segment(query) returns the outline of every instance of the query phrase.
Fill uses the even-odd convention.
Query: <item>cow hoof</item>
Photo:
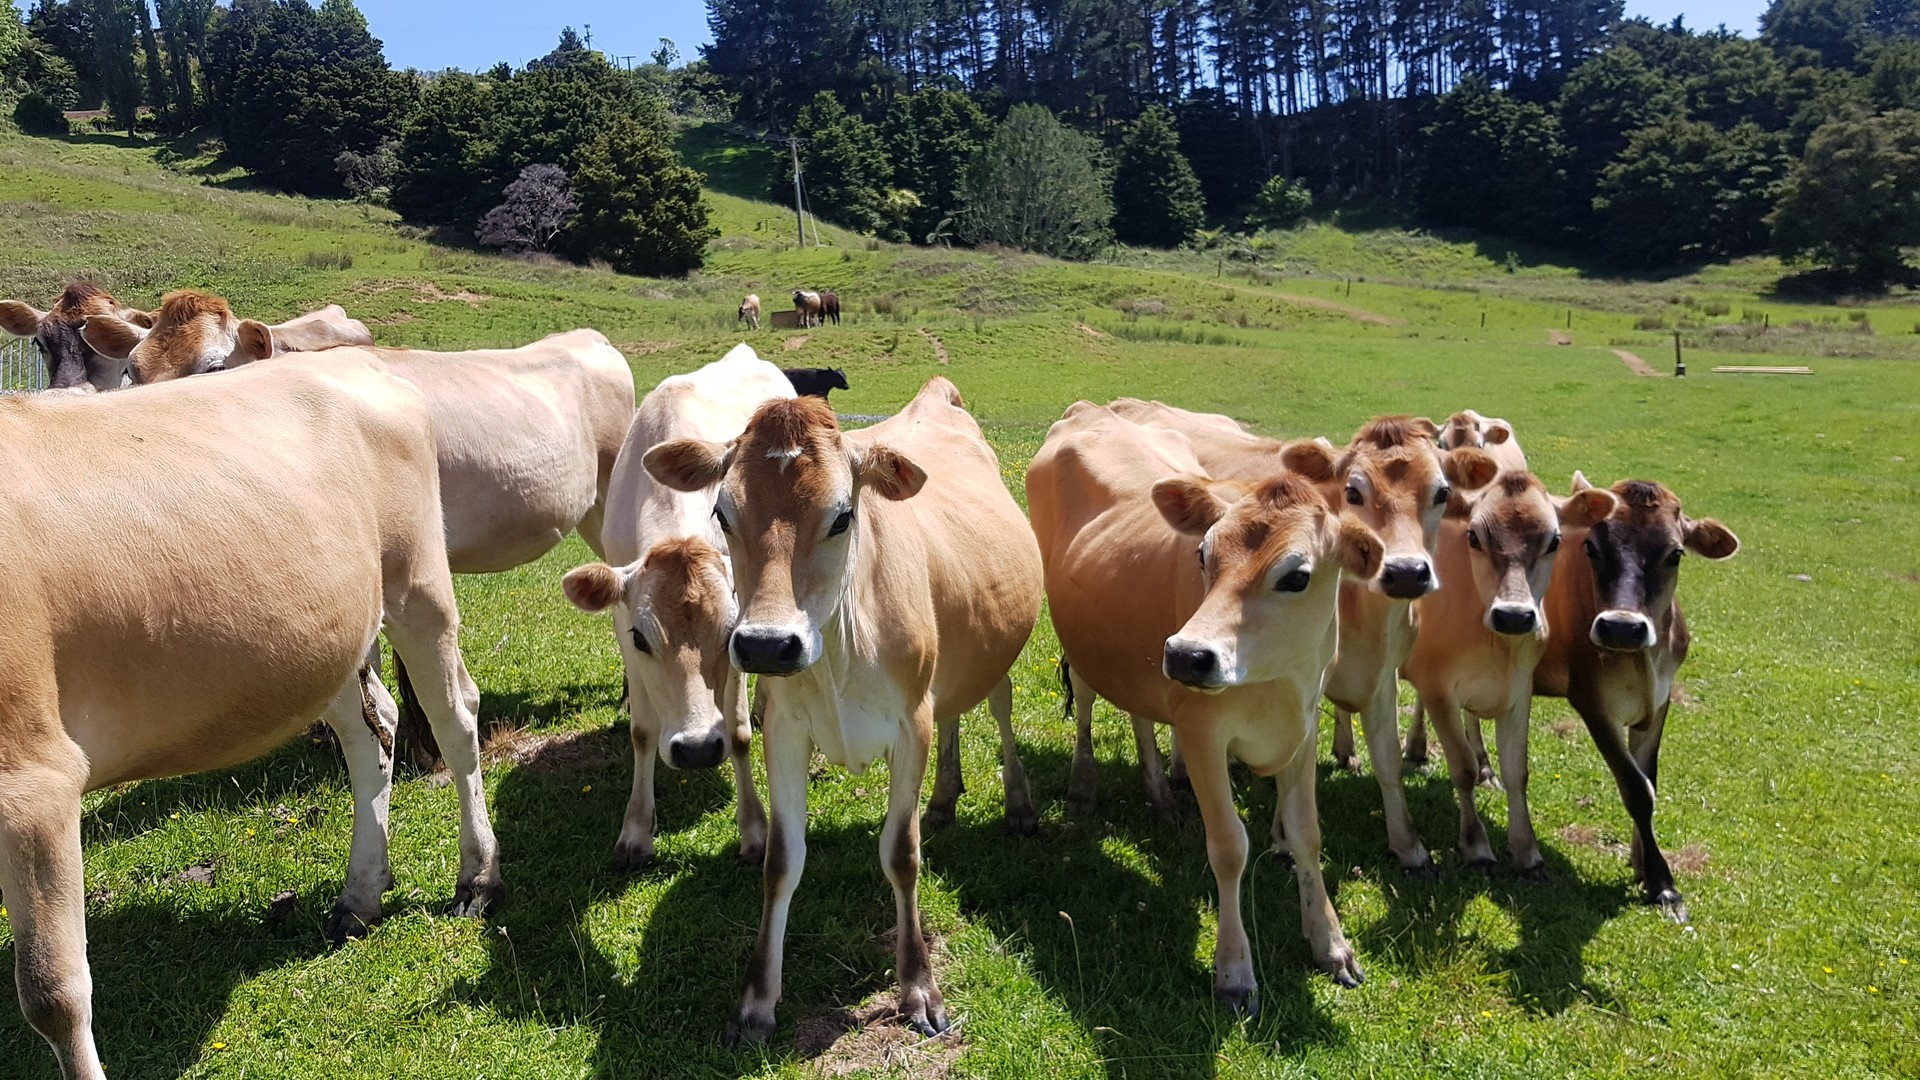
[[[764,862],[764,843],[757,843],[751,844],[743,843],[738,858],[739,864],[743,866],[761,866]],[[616,852],[616,864],[619,860],[619,856]]]
[[[1402,871],[1405,878],[1411,880],[1430,881],[1435,879],[1438,874],[1437,867],[1429,854],[1423,861],[1410,865],[1402,865]]]
[[[775,1025],[771,1013],[764,1016],[743,1008],[728,1024],[723,1039],[724,1045],[731,1048],[763,1044],[772,1036]]]
[[[955,807],[950,806],[929,806],[922,817],[922,829],[940,829],[950,825],[955,821]]]
[[[647,868],[654,860],[654,853],[651,847],[643,847],[636,845],[616,844],[613,855],[613,866],[616,871],[632,872]],[[746,859],[746,853],[743,846],[742,858]]]
[[[1236,1015],[1250,1017],[1257,1016],[1259,1005],[1257,992],[1254,987],[1224,987],[1216,986],[1214,993],[1218,1004]]]
[[[1004,823],[1006,831],[1011,835],[1028,836],[1036,835],[1038,824],[1036,811],[1030,806],[1020,809],[1009,808],[1005,815]]]
[[[1650,897],[1649,902],[1657,908],[1663,916],[1677,924],[1686,924],[1689,919],[1688,911],[1680,894],[1672,888],[1668,888]]]
[[[1168,780],[1169,786],[1172,790],[1186,792],[1191,794],[1193,790],[1190,778],[1184,771],[1169,773]]]
[[[1321,963],[1321,967],[1337,985],[1347,989],[1357,988],[1364,983],[1364,974],[1350,950]]]
[[[462,883],[457,889],[451,909],[452,916],[466,918],[483,918],[504,899],[505,889],[502,881]]]
[[[1505,789],[1501,783],[1491,770],[1483,768],[1480,772],[1477,781],[1478,786],[1493,791],[1500,791]]]
[[[324,925],[324,934],[329,941],[337,945],[343,944],[352,939],[366,937],[380,920],[379,915],[363,916],[337,902]]]
[[[1530,866],[1516,868],[1516,873],[1519,878],[1530,883],[1545,883],[1550,881],[1551,876],[1544,862],[1540,862]]]
[[[1403,771],[1423,775],[1431,775],[1431,759],[1425,754],[1409,755],[1403,758]]]
[[[935,994],[903,992],[900,1010],[900,1017],[921,1036],[930,1038],[948,1031],[949,1025],[942,1000]]]
[[[1468,856],[1463,863],[1465,870],[1484,877],[1491,877],[1497,866],[1497,861],[1490,855],[1481,855],[1477,856]]]
[[[1335,761],[1336,768],[1352,774],[1359,774],[1362,770],[1361,762],[1357,755],[1347,755],[1345,756],[1336,756]]]

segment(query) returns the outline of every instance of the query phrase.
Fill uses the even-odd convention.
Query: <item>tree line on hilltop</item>
[[[1319,204],[1387,206],[1422,224],[1470,228],[1573,251],[1624,270],[1663,269],[1773,250],[1830,267],[1848,284],[1871,286],[1912,278],[1901,249],[1920,245],[1920,0],[1771,0],[1757,39],[1623,18],[1619,0],[707,0],[714,42],[685,66],[667,41],[648,64],[620,71],[569,29],[551,53],[516,70],[504,64],[484,73],[394,71],[350,0],[35,0],[22,21],[0,18],[0,95],[25,131],[64,132],[67,108],[104,106],[120,127],[219,131],[228,155],[262,181],[299,192],[384,199],[409,220],[504,248],[602,260],[627,272],[680,273],[697,266],[712,231],[698,193],[703,182],[673,151],[674,112],[725,118],[798,141],[809,204],[824,217],[866,234],[912,243],[996,243],[1079,259],[1121,243],[1162,247],[1223,242],[1223,233],[1292,226]],[[783,203],[793,197],[789,174],[765,194]]]

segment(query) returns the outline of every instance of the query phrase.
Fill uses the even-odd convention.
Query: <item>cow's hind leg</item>
[[[959,733],[959,717],[950,717],[937,723],[937,760],[936,775],[932,794],[925,812],[925,824],[927,828],[936,829],[945,827],[955,820],[957,800],[965,790],[960,758]]]
[[[1425,709],[1421,705],[1416,704],[1405,739],[1403,755],[1404,766],[1409,769],[1424,770],[1430,765],[1430,753]]]
[[[0,768],[0,894],[10,909],[18,998],[25,1020],[51,1045],[66,1080],[105,1080],[92,1033],[92,984],[87,960],[80,822],[84,767],[77,762],[72,770],[36,766]]]
[[[405,656],[457,792],[462,816],[460,834],[461,868],[453,908],[455,915],[481,916],[504,896],[496,838],[490,824],[480,772],[477,721],[479,694],[458,648],[458,619],[449,578],[442,576],[439,584],[416,585],[399,603],[388,603],[386,632],[396,652]]]
[[[399,652],[395,649],[393,659],[394,677],[399,693],[399,716],[396,734],[396,753],[410,764],[414,770],[422,774],[429,773],[441,765],[441,754],[429,720]]]
[[[1129,715],[1141,767],[1143,782],[1148,803],[1155,810],[1165,812],[1172,809],[1172,796],[1157,742],[1157,725],[1150,719],[1134,714]]]
[[[923,1036],[937,1035],[949,1027],[942,998],[932,971],[930,953],[922,931],[917,892],[921,855],[917,813],[924,777],[927,754],[926,738],[932,725],[928,705],[922,704],[922,713],[902,732],[890,755],[888,809],[880,840],[880,858],[896,897],[896,969],[900,984],[899,1012],[903,1019]]]
[[[376,667],[369,663],[337,695],[324,719],[336,734],[347,762],[354,801],[353,836],[346,884],[325,925],[326,937],[337,942],[366,934],[381,918],[381,897],[394,886],[388,855],[389,813],[397,707],[378,676]]]
[[[1005,821],[1008,831],[1020,835],[1033,835],[1037,830],[1037,815],[1011,723],[1012,707],[1012,680],[1008,675],[990,692],[987,703],[997,725],[1002,751],[1002,774],[1005,793]]]
[[[1074,814],[1091,814],[1097,809],[1098,767],[1094,754],[1092,725],[1096,694],[1063,657],[1060,666],[1066,711],[1075,723],[1076,734],[1067,799],[1067,811]]]
[[[1352,713],[1335,705],[1332,741],[1332,756],[1336,767],[1351,773],[1359,773],[1361,766],[1356,751],[1352,721]]]

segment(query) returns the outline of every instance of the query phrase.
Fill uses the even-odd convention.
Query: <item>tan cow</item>
[[[795,289],[792,293],[793,307],[802,329],[822,325],[824,310],[821,296],[816,290]]]
[[[714,514],[716,488],[684,493],[656,482],[642,465],[643,454],[655,444],[683,438],[721,442],[737,438],[761,404],[796,396],[783,373],[742,343],[721,359],[691,373],[669,377],[647,394],[637,410],[613,473],[603,534],[608,561],[579,566],[563,578],[564,593],[579,608],[593,613],[611,608],[614,632],[625,666],[635,770],[632,791],[615,851],[615,865],[632,869],[652,861],[654,845],[654,756],[670,768],[710,768],[731,757],[738,794],[736,809],[743,859],[758,864],[765,847],[766,817],[754,787],[745,676],[734,670],[728,656],[728,641],[737,613],[725,540]]]
[[[426,395],[436,430],[450,564],[455,573],[488,573],[512,569],[543,556],[576,529],[596,554],[602,554],[600,536],[607,489],[634,408],[633,376],[623,356],[596,331],[575,329],[516,349],[444,353],[405,349],[333,348],[324,357],[375,365],[413,383]],[[178,291],[167,297],[150,332],[100,317],[88,320],[84,337],[104,354],[128,357],[135,367],[159,374],[234,367],[280,354],[272,327],[234,318],[224,299]],[[419,768],[431,768],[439,757],[400,667],[404,705],[400,740]]]
[[[480,785],[475,719],[480,697],[458,651],[458,618],[443,538],[432,423],[420,391],[362,361],[331,359],[266,365],[233,375],[81,401],[65,396],[0,398],[0,453],[9,466],[0,501],[0,655],[0,887],[11,913],[19,1001],[29,1023],[51,1042],[67,1078],[99,1078],[85,933],[81,825],[85,792],[142,779],[228,767],[258,757],[324,715],[346,750],[355,807],[352,852],[345,887],[326,928],[335,939],[357,935],[381,917],[381,897],[393,884],[386,851],[394,704],[367,663],[381,629],[412,664],[451,769],[462,812],[456,913],[482,914],[502,893],[498,856]]]
[[[1316,964],[1346,986],[1362,979],[1321,876],[1315,788],[1317,704],[1336,643],[1336,607],[1342,573],[1369,580],[1380,571],[1381,541],[1362,522],[1337,516],[1317,488],[1278,466],[1261,482],[1210,478],[1184,433],[1134,423],[1108,409],[1081,402],[1054,425],[1026,475],[1029,507],[1046,566],[1047,598],[1065,656],[1091,687],[1130,714],[1173,725],[1206,827],[1208,854],[1220,895],[1214,993],[1229,1008],[1252,1008],[1257,987],[1238,894],[1248,851],[1246,830],[1235,809],[1228,755],[1277,780],[1301,896],[1302,926]]]
[[[1443,747],[1460,805],[1459,849],[1468,867],[1489,868],[1495,860],[1473,799],[1480,766],[1460,721],[1464,712],[1471,730],[1485,718],[1495,719],[1500,770],[1508,803],[1508,849],[1515,870],[1528,876],[1545,876],[1527,801],[1529,724],[1534,670],[1550,634],[1545,602],[1565,530],[1583,530],[1612,513],[1616,501],[1610,493],[1589,488],[1556,500],[1531,473],[1506,471],[1478,495],[1456,497],[1442,526],[1435,557],[1442,586],[1416,603],[1421,631],[1401,671],[1417,690],[1420,713],[1431,717]]]
[[[1503,471],[1526,472],[1529,465],[1509,422],[1502,419],[1485,417],[1470,408],[1453,414],[1442,427],[1438,435],[1439,446],[1448,449],[1471,447],[1482,449],[1492,455]]]
[[[760,297],[756,294],[748,294],[742,301],[737,310],[737,321],[745,321],[751,331],[759,331],[762,308]]]
[[[92,282],[78,281],[68,284],[47,312],[20,301],[0,301],[0,329],[11,335],[36,339],[49,370],[49,389],[110,391],[121,387],[127,363],[97,353],[82,338],[82,327],[91,316],[114,316],[139,326],[151,326],[154,315],[122,304]]]
[[[189,290],[177,290],[166,295],[148,326],[105,314],[87,319],[81,333],[87,344],[103,356],[128,360],[128,373],[135,384],[155,383],[246,364],[255,360],[297,352],[313,352],[340,346],[369,346],[374,343],[366,325],[350,317],[336,304],[271,327],[254,320],[236,320],[224,298]]]
[[[894,889],[898,919],[896,954],[901,1016],[929,1036],[948,1027],[943,1001],[931,969],[917,902],[921,788],[936,727],[944,742],[962,715],[986,699],[1000,727],[1009,823],[1031,830],[1034,811],[1013,741],[1009,671],[1031,633],[1042,599],[1040,559],[1031,532],[1002,480],[997,459],[951,383],[935,377],[902,412],[868,429],[842,433],[827,403],[810,397],[766,403],[754,414],[741,438],[729,444],[684,439],[656,446],[644,460],[656,480],[685,491],[721,485],[715,513],[728,537],[742,613],[730,646],[737,667],[759,675],[771,815],[762,924],[728,1041],[762,1039],[774,1029],[789,907],[805,861],[806,792],[811,749],[817,746],[828,761],[858,772],[879,757],[888,761],[888,806],[879,844],[883,868]],[[949,781],[943,764],[929,817],[959,795],[958,776]]]
[[[1569,532],[1565,540],[1575,546],[1564,557],[1548,592],[1547,613],[1554,628],[1534,676],[1534,693],[1567,698],[1580,715],[1613,776],[1635,825],[1629,858],[1649,901],[1678,923],[1686,921],[1688,912],[1652,830],[1659,752],[1677,671],[1687,654],[1692,636],[1676,597],[1679,568],[1686,550],[1717,561],[1736,554],[1740,540],[1717,520],[1688,518],[1677,496],[1659,483],[1629,480],[1613,485],[1617,509],[1582,536]],[[1592,488],[1577,472],[1572,485],[1576,494]]]

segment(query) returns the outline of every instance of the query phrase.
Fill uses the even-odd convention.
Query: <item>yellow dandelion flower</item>
[[[211,1042],[211,1048],[217,1051],[227,1049],[227,1043],[220,1041]]]
[[[1482,1018],[1492,1018],[1492,1012],[1487,1010],[1482,1010],[1480,1014]]]
[[[179,812],[174,812],[169,815],[170,820],[178,820],[180,816]]]
[[[246,836],[250,838],[256,836],[256,830],[251,828],[246,830]]]
[[[589,784],[582,787],[582,793],[590,793],[592,790],[592,785]]]
[[[1871,994],[1877,994],[1881,992],[1877,986],[1869,985],[1868,989]]]
[[[1823,972],[1827,974],[1832,974],[1835,970],[1830,966],[1823,966]]]

